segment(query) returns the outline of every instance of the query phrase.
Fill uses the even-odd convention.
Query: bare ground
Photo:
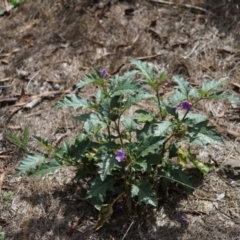
[[[13,197],[5,198],[0,207],[0,223],[7,235],[6,239],[105,239],[240,239],[239,168],[238,164],[240,151],[239,138],[240,134],[239,113],[239,106],[234,104],[223,104],[219,102],[203,103],[198,111],[205,112],[222,133],[226,146],[222,147],[216,146],[198,151],[199,157],[207,161],[213,161],[216,165],[216,170],[197,183],[194,194],[189,196],[176,189],[171,190],[167,198],[163,197],[157,210],[137,208],[134,216],[129,217],[124,208],[112,217],[108,224],[96,233],[93,229],[97,218],[97,212],[89,205],[83,203],[84,193],[81,184],[73,181],[74,169],[68,168],[46,176],[42,181],[15,176],[14,171],[24,154],[6,140],[6,133],[10,131],[20,134],[25,126],[29,126],[31,135],[37,135],[56,141],[59,137],[64,136],[64,140],[69,141],[81,130],[81,126],[72,120],[73,111],[69,110],[54,110],[50,107],[61,97],[75,92],[75,86],[84,74],[89,72],[91,67],[106,68],[110,74],[120,74],[130,68],[130,59],[141,59],[155,65],[159,71],[164,69],[168,70],[168,84],[164,90],[165,94],[171,93],[173,87],[171,80],[173,74],[181,75],[197,86],[204,80],[216,78],[228,77],[230,82],[226,88],[238,95],[239,91],[240,10],[237,1],[215,1],[211,0],[171,1],[129,0],[95,1],[73,0],[69,1],[27,0],[23,5],[0,18],[0,102],[1,106],[0,113],[1,132],[0,147],[0,159],[2,194],[12,191]],[[90,88],[77,93],[86,97],[95,90]],[[231,161],[229,169],[230,176],[221,168]],[[179,222],[182,215],[188,217],[189,223]],[[39,150],[33,141],[29,141],[33,150]],[[72,224],[77,227],[70,233]],[[36,106],[31,100],[38,99]]]

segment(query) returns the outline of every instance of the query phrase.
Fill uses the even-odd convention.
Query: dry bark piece
[[[4,59],[0,61],[2,62],[0,63],[7,65],[10,63],[6,60]]]

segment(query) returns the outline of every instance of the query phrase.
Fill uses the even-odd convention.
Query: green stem
[[[162,111],[161,106],[161,101],[159,95],[159,89],[156,90],[156,95],[158,103],[159,109],[161,111],[159,111],[161,119],[163,119]]]
[[[116,128],[116,130],[118,134],[121,144],[121,145],[123,149],[123,141],[122,136],[120,130],[120,117],[119,115],[118,122],[114,121]]]

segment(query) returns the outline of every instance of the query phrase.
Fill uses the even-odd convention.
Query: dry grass
[[[180,74],[197,86],[204,80],[227,77],[232,81],[239,84],[239,34],[237,30],[239,26],[239,14],[236,2],[220,1],[218,6],[214,5],[214,1],[173,1],[179,4],[188,4],[205,8],[214,15],[206,14],[195,9],[156,3],[142,0],[136,1],[112,1],[105,5],[105,1],[69,1],[36,1],[28,0],[23,6],[12,11],[10,16],[1,17],[0,46],[0,55],[12,52],[15,49],[21,49],[9,56],[0,58],[8,61],[8,65],[0,64],[0,80],[9,77],[13,85],[9,88],[1,88],[1,98],[13,96],[20,94],[22,86],[28,86],[27,92],[33,95],[57,89],[55,84],[48,81],[58,81],[58,87],[60,91],[68,90],[73,92],[75,83],[92,67],[105,68],[111,73],[120,73],[130,68],[130,59],[143,58],[156,66],[158,70],[165,69],[169,72],[167,85],[164,93],[168,94],[173,89],[171,78],[173,74]],[[84,212],[84,219],[74,233],[71,239],[122,239],[132,221],[124,212],[114,217],[105,228],[96,233],[92,230],[98,213],[89,206],[82,206],[83,191],[80,185],[73,182],[74,170],[65,169],[48,176],[42,181],[13,176],[14,170],[23,153],[11,146],[4,137],[0,142],[1,151],[8,151],[9,157],[0,161],[1,167],[8,170],[3,183],[14,188],[14,196],[10,207],[1,207],[0,217],[6,221],[4,228],[8,239],[65,239],[72,222]],[[125,239],[238,239],[240,234],[238,226],[240,221],[239,184],[231,185],[232,179],[224,179],[218,171],[228,159],[239,159],[239,139],[223,130],[226,147],[213,147],[198,151],[199,156],[206,161],[215,161],[218,165],[215,171],[203,179],[192,197],[172,190],[165,202],[161,203],[159,211],[145,210],[139,209],[139,216],[132,225]],[[65,140],[71,140],[82,127],[71,119],[73,112],[64,110],[52,110],[51,106],[62,96],[46,98],[36,107],[19,111],[8,120],[15,106],[2,103],[0,120],[4,134],[7,126],[29,126],[31,135],[39,135],[54,141],[57,137],[56,133],[69,135]],[[200,104],[198,110],[205,113],[221,127],[240,132],[239,120],[236,114],[238,106],[216,102]],[[184,224],[178,220],[183,213],[189,216],[190,224]],[[87,96],[95,90],[90,88],[78,93],[82,96]],[[26,78],[21,78],[18,73],[24,70],[30,75]],[[216,197],[225,192],[224,198],[218,201]],[[30,140],[31,147],[37,151],[37,146]],[[24,39],[32,40],[33,46],[29,45]],[[127,9],[134,9],[133,13],[129,15]],[[222,117],[218,117],[222,110],[226,111]],[[38,71],[38,74],[29,82]]]

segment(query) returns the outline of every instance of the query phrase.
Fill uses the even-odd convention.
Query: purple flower
[[[100,69],[100,73],[103,78],[107,78],[107,76],[108,74],[106,69],[102,69],[101,71]]]
[[[183,101],[182,104],[182,108],[185,110],[190,110],[192,106],[192,104],[191,103],[187,101]]]
[[[125,151],[121,149],[117,151],[116,157],[115,157],[118,162],[120,162],[124,161],[124,160],[126,156]]]
[[[185,110],[190,110],[192,106],[192,103],[191,103],[187,101],[182,101],[181,103],[174,106],[173,108],[176,110],[180,107]]]
[[[180,218],[182,222],[189,223],[189,219],[187,217],[183,216],[180,217],[182,218]]]

